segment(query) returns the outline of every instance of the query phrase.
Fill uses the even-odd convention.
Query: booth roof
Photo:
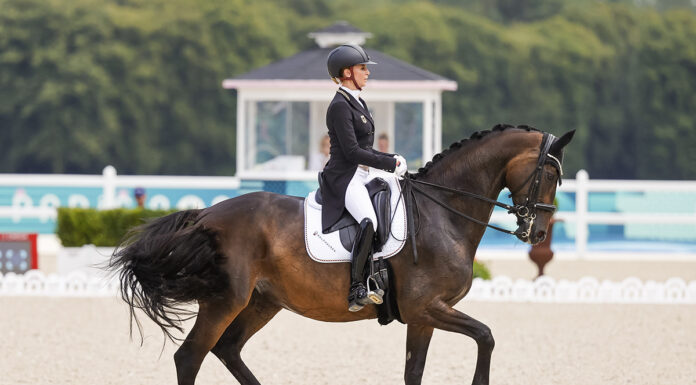
[[[332,48],[315,48],[278,61],[228,80],[232,82],[239,81],[249,81],[253,80],[260,81],[285,80],[326,80],[330,82],[326,64],[327,57]],[[366,49],[371,60],[379,64],[369,66],[371,79],[382,81],[431,82],[445,83],[456,89],[456,83],[451,80],[374,50]]]

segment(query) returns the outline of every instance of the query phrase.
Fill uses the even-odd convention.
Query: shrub
[[[487,280],[491,279],[491,274],[488,268],[483,263],[476,260],[474,260],[473,267],[473,277],[476,278],[478,277]]]
[[[58,208],[58,212],[56,233],[64,247],[77,247],[87,244],[93,244],[97,246],[116,246],[131,228],[144,223],[147,219],[159,217],[170,213],[175,210],[116,209],[108,210],[102,210],[78,208]]]

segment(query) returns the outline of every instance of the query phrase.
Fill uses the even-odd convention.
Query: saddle
[[[373,250],[376,252],[381,251],[384,245],[388,240],[391,228],[391,220],[390,216],[391,210],[391,192],[388,184],[383,178],[375,178],[365,185],[376,213],[378,223],[373,244]],[[323,233],[327,234],[338,230],[341,243],[346,250],[351,251],[359,228],[359,224],[345,208],[340,218]],[[321,171],[318,176],[319,186],[315,194],[315,200],[317,204],[322,205],[323,203],[322,192],[324,185]]]

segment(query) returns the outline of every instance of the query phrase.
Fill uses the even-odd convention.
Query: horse
[[[224,201],[208,208],[176,212],[140,226],[116,249],[110,261],[110,268],[119,272],[122,298],[130,306],[131,330],[134,321],[141,327],[135,313],[138,308],[155,322],[170,339],[174,329],[182,332],[181,319],[196,317],[194,325],[174,355],[178,384],[192,385],[205,356],[212,351],[242,385],[260,384],[239,354],[246,342],[283,308],[319,321],[344,322],[377,318],[376,306],[370,305],[355,313],[348,312],[349,263],[321,264],[309,258],[304,244],[303,198],[264,192],[253,192]],[[511,191],[513,206],[504,206],[518,218],[519,229],[513,233],[522,241],[533,244],[543,241],[554,208],[552,204],[562,173],[562,150],[573,136],[573,130],[558,138],[527,126],[496,125],[493,129],[475,133],[470,138],[454,143],[423,167],[400,182],[410,192],[410,240],[398,254],[390,258],[393,272],[392,280],[401,321],[407,325],[406,356],[404,382],[409,385],[421,383],[428,348],[434,329],[464,334],[474,339],[478,349],[473,385],[488,384],[494,339],[488,326],[452,307],[468,293],[471,286],[474,256],[501,190],[506,187]],[[198,306],[197,314],[189,305],[196,302]]]

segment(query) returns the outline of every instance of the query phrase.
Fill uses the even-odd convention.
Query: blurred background
[[[696,179],[696,115],[692,114],[696,101],[696,5],[690,0],[563,1],[559,0],[370,1],[364,2],[317,0],[200,0],[0,0],[0,28],[0,172],[94,174],[111,164],[122,174],[235,175],[236,137],[236,92],[223,89],[220,82],[290,56],[316,45],[307,35],[342,20],[373,35],[364,45],[457,82],[458,89],[442,95],[442,141],[445,145],[501,122],[530,125],[557,134],[573,129],[579,130],[565,160],[568,176],[583,168],[594,178],[627,179]]]
[[[324,161],[325,110],[336,89],[326,74],[325,59],[332,45],[359,41],[377,62],[363,95],[376,121],[376,148],[405,155],[413,172],[451,143],[499,123],[524,124],[558,135],[577,130],[565,153],[563,182],[556,195],[559,208],[548,242],[535,250],[508,235],[488,230],[479,247],[472,290],[456,307],[492,327],[497,341],[492,370],[493,383],[540,384],[693,384],[696,337],[696,112],[696,0],[115,0],[0,0],[0,356],[0,384],[45,383],[174,384],[173,345],[162,346],[159,330],[146,320],[143,345],[128,340],[128,309],[117,297],[119,286],[99,269],[129,228],[178,209],[206,207],[226,199],[261,190],[304,197],[317,186],[316,176]],[[340,326],[310,320],[284,311],[245,348],[244,357],[264,384],[369,384],[376,378],[401,384],[405,327],[395,322],[384,328],[369,320]],[[472,378],[477,348],[471,339],[438,331],[434,337],[423,383],[462,383]],[[205,384],[234,381],[223,365],[209,355],[200,374]],[[514,229],[515,219],[496,209],[491,222]],[[356,370],[355,355],[371,363]],[[509,202],[505,189],[498,199]]]
[[[316,187],[316,153],[325,130],[322,117],[335,87],[326,76],[323,61],[335,35],[359,40],[379,62],[364,94],[385,137],[385,149],[405,154],[413,172],[450,143],[499,123],[526,124],[557,135],[573,129],[578,130],[565,155],[565,182],[558,193],[559,214],[553,241],[560,253],[576,259],[592,254],[658,255],[691,260],[696,253],[696,91],[696,3],[692,0],[523,0],[413,1],[245,0],[0,0],[0,233],[39,233],[38,248],[53,256],[61,246],[112,246],[123,230],[147,215],[128,213],[127,218],[81,217],[80,209],[128,209],[167,210],[207,206],[247,192],[261,190],[303,196]],[[527,248],[506,235],[487,232],[481,247],[496,255],[526,256]],[[496,210],[492,221],[515,226],[512,220]],[[43,265],[52,272],[55,264],[49,257]]]

